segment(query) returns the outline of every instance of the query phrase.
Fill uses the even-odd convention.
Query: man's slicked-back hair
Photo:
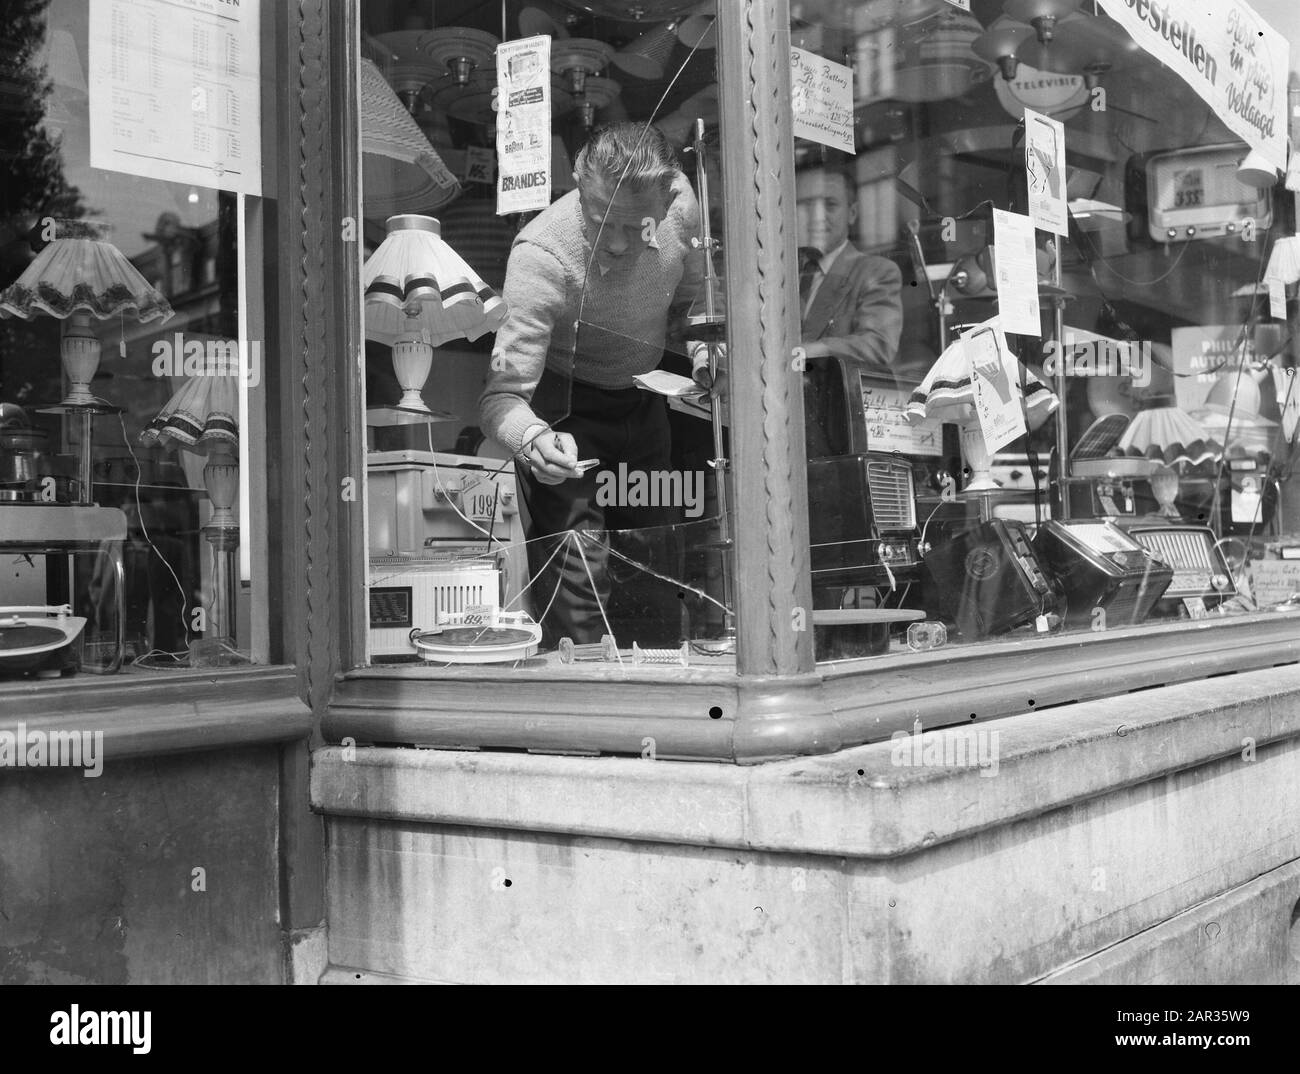
[[[679,171],[674,152],[662,132],[653,125],[631,122],[616,122],[597,129],[579,152],[575,164],[575,172],[579,186],[586,186],[594,181],[604,181],[612,191],[614,186],[635,196],[657,193],[666,199],[670,199],[672,185]]]

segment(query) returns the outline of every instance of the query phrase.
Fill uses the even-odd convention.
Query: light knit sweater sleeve
[[[683,274],[670,306],[668,330],[671,338],[680,338],[688,313],[702,312],[705,259],[703,249],[692,249],[691,239],[699,234],[701,222],[701,209],[694,192],[684,177],[680,177],[680,189],[671,211],[676,217],[677,233],[684,249]]]
[[[545,361],[553,329],[566,306],[565,272],[558,258],[531,242],[520,242],[509,257],[503,295],[510,312],[497,334],[485,390],[479,400],[480,423],[484,433],[514,453],[520,452],[525,431],[534,424],[546,424],[529,406],[545,367]]]

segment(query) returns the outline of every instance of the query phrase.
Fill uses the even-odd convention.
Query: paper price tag
[[[1285,320],[1287,316],[1286,286],[1282,279],[1275,277],[1270,277],[1267,281],[1270,311],[1270,316],[1275,319]]]

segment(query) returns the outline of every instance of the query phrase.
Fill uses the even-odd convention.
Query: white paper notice
[[[89,88],[90,162],[93,167],[179,183],[261,196],[261,169],[259,0],[231,4],[212,0],[98,0],[89,6]]]
[[[544,209],[551,203],[551,139],[550,36],[539,35],[500,44],[496,51],[498,95],[497,150],[498,162],[497,215]]]
[[[1030,216],[1036,227],[1063,236],[1068,236],[1068,215],[1066,191],[1066,166],[1064,124],[1027,108],[1024,113],[1026,126],[1025,159],[1027,175]]]
[[[969,13],[971,9],[970,0],[947,0],[948,3]]]
[[[1041,329],[1034,224],[1028,216],[994,209],[996,279],[1001,327],[1004,332],[1041,337]]]
[[[1285,320],[1287,316],[1286,303],[1286,285],[1283,280],[1275,277],[1269,277],[1266,282],[1268,290],[1270,311],[1270,317],[1274,319]]]
[[[824,58],[812,52],[791,46],[793,132],[796,137],[810,140],[853,154],[855,150],[854,130],[853,73],[850,67]]]
[[[907,420],[906,413],[910,391],[880,386],[877,382],[862,375],[860,379],[868,447],[872,451],[898,452],[911,455],[940,456],[942,452],[942,423],[936,420],[929,420],[914,425]]]
[[[963,336],[963,344],[969,361],[976,410],[987,449],[991,455],[1027,432],[1015,379],[1018,375],[1015,359],[1010,353],[1003,336],[996,326],[981,326]]]

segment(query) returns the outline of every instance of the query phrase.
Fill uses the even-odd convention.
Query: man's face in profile
[[[850,228],[856,220],[857,208],[846,177],[838,173],[819,169],[796,173],[796,192],[798,235],[797,246],[815,248],[823,255],[835,249],[848,238]]]
[[[579,196],[585,235],[593,247],[596,261],[602,271],[625,270],[637,262],[667,214],[667,202],[658,192],[638,193],[626,188],[616,188],[616,183],[599,178],[595,178],[586,184],[579,184]]]

